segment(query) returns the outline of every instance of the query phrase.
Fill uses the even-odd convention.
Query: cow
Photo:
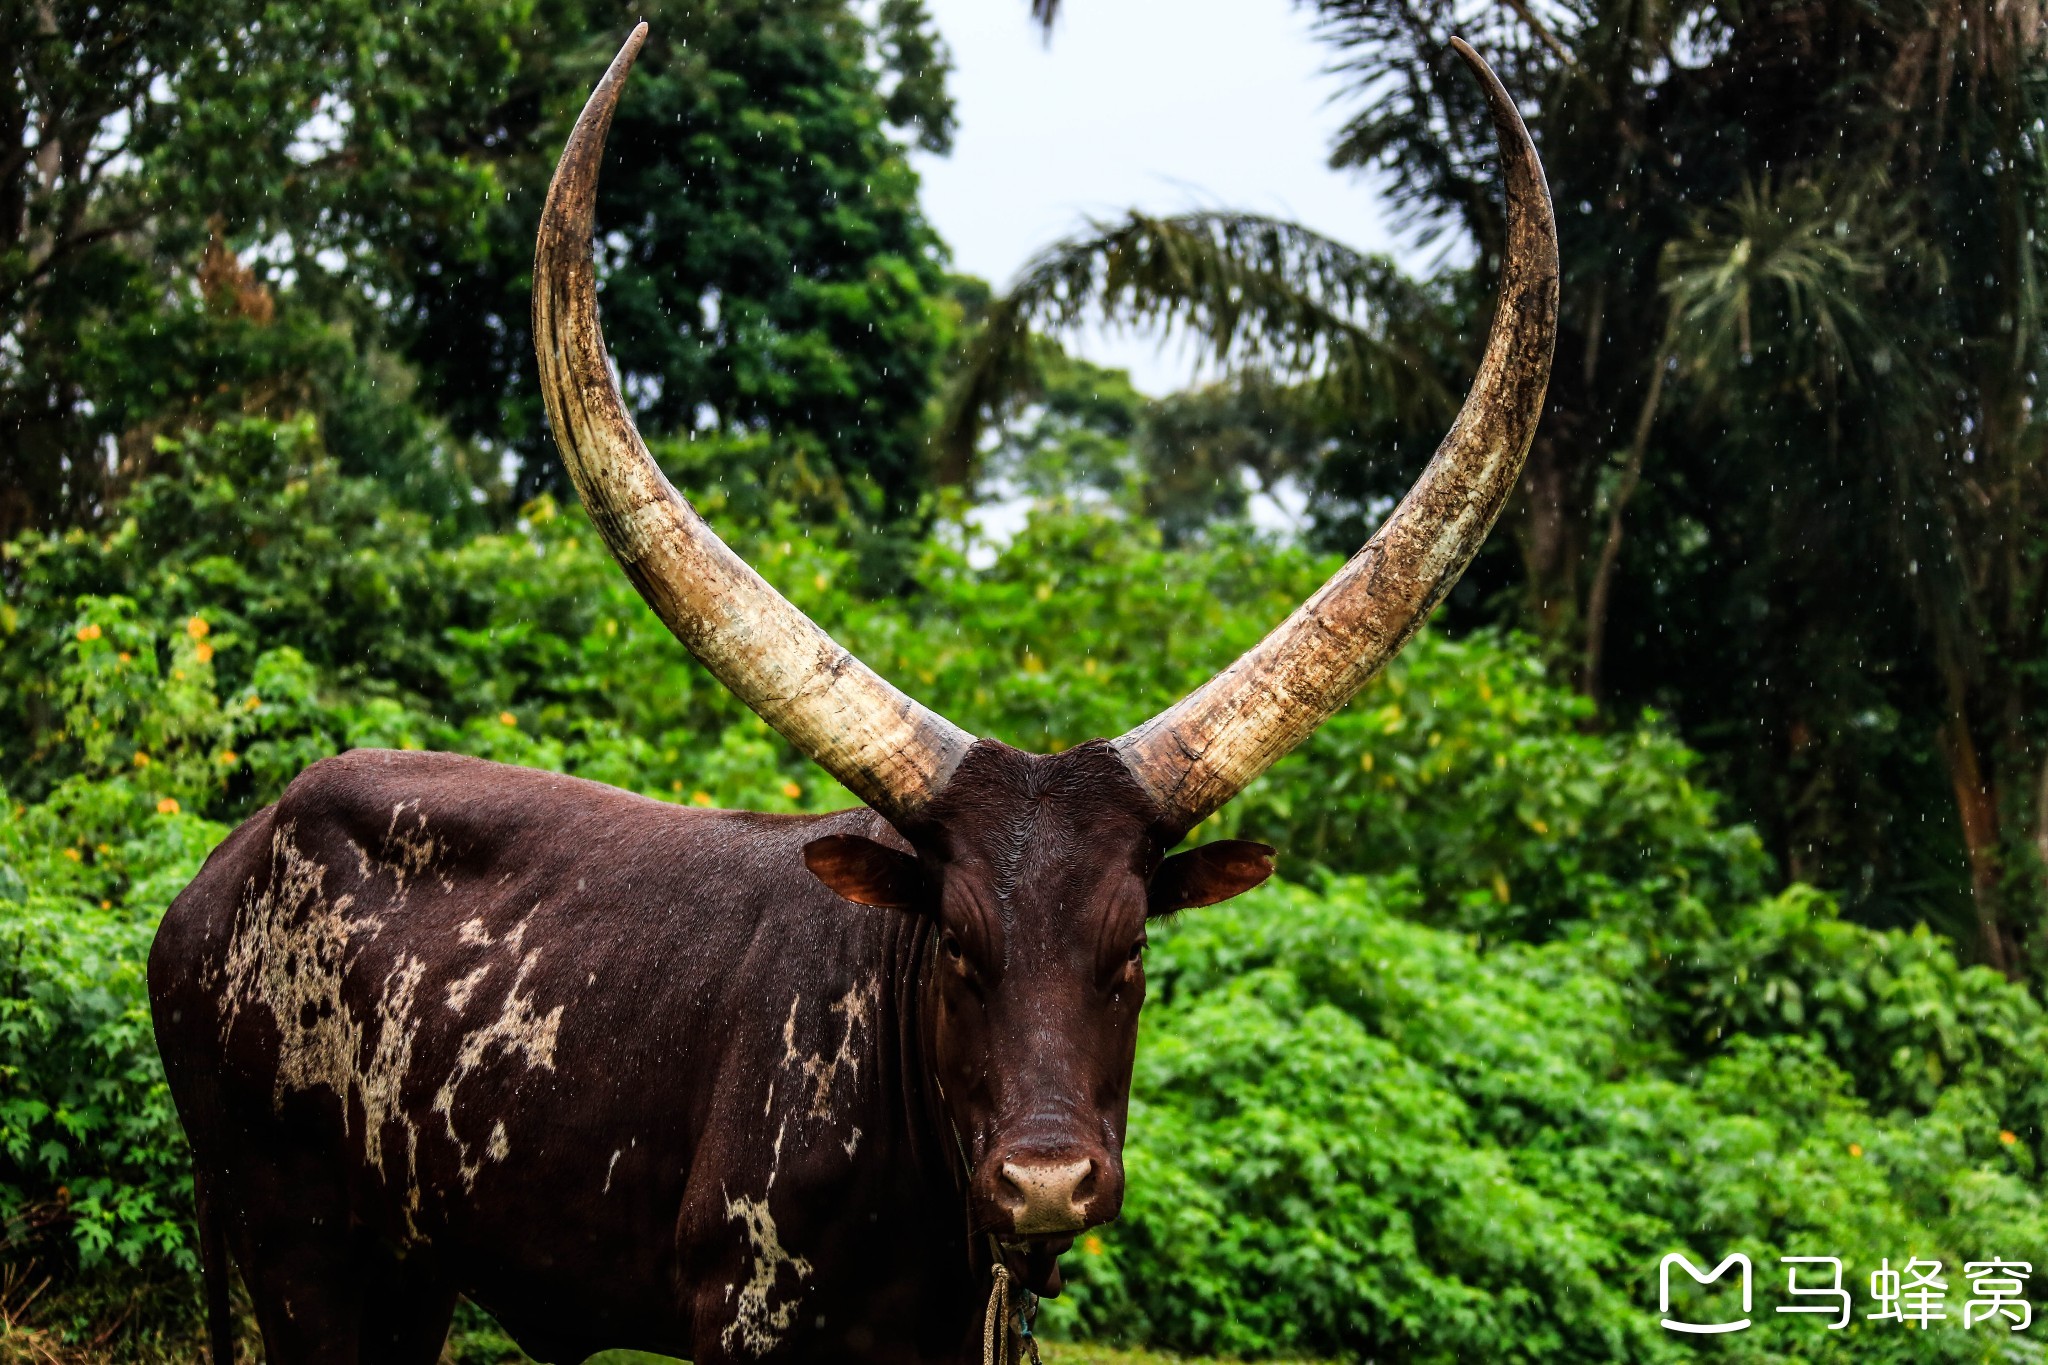
[[[169,1085],[190,1141],[210,1346],[217,1365],[233,1361],[229,1268],[239,1267],[272,1365],[427,1365],[437,1359],[459,1295],[484,1307],[537,1360],[576,1361],[601,1348],[629,1347],[707,1362],[1013,1360],[1020,1305],[1060,1290],[1059,1258],[1080,1232],[1117,1217],[1148,921],[1245,892],[1271,872],[1271,848],[1229,839],[1174,852],[1189,832],[1348,701],[1409,638],[1462,572],[1510,495],[1543,405],[1555,328],[1557,259],[1547,184],[1519,114],[1485,63],[1459,43],[1490,104],[1505,173],[1507,234],[1496,315],[1473,387],[1439,451],[1384,526],[1318,592],[1227,670],[1131,733],[1040,756],[967,734],[895,689],[831,640],[724,545],[662,475],[642,445],[607,364],[591,263],[596,179],[610,116],[647,29],[639,26],[583,109],[548,190],[534,262],[535,347],[552,430],[594,524],[653,609],[715,677],[865,804],[829,815],[687,809],[578,779],[447,755],[355,750],[313,765],[221,845],[167,912],[148,964],[152,1010]]]

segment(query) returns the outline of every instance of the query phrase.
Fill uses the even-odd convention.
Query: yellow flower
[[[1860,1144],[1854,1143],[1850,1143],[1848,1150],[1851,1157],[1859,1159],[1863,1156],[1864,1150]]]
[[[210,663],[214,655],[214,647],[209,644],[202,642],[197,645],[195,653],[200,663]]]
[[[77,630],[77,639],[81,641],[91,641],[101,639],[103,631],[97,623],[90,623]]]
[[[800,798],[802,793],[801,787],[793,780],[782,785],[781,792],[788,798],[794,800]]]
[[[210,632],[210,625],[202,618],[196,615],[187,620],[185,631],[188,636],[195,641],[203,640]]]
[[[238,761],[239,757],[235,750],[228,749],[222,751],[218,757],[218,761],[222,766],[229,767],[234,766]]]
[[[2009,1130],[2001,1130],[1999,1137],[2000,1142],[2007,1146],[2014,1146],[2019,1140],[2016,1134]]]
[[[146,752],[138,750],[135,754],[133,760],[134,766],[139,769],[149,767],[151,760],[149,756]]]
[[[253,711],[259,708],[262,703],[260,697],[255,695],[251,695],[246,700],[244,704],[246,710]]]
[[[1091,1235],[1085,1238],[1083,1245],[1087,1254],[1093,1256],[1103,1255],[1104,1245],[1099,1237]]]
[[[96,852],[103,855],[108,854],[112,851],[109,844],[102,842],[96,846]]]
[[[170,815],[178,813],[180,809],[179,803],[173,798],[166,797],[159,800],[156,805],[157,813],[164,815]]]
[[[707,792],[702,790],[694,791],[690,799],[693,804],[703,807],[707,807],[713,805],[713,797]]]
[[[100,902],[100,908],[103,910],[110,910],[112,904],[110,900],[104,899]]]
[[[68,847],[63,850],[64,855],[75,862],[82,862],[82,853],[76,848]]]
[[[512,713],[508,711],[504,711],[499,714],[498,719],[501,724],[510,727],[516,727],[518,723],[517,717]]]
[[[673,792],[678,794],[682,793],[683,785],[680,779],[672,781],[671,787]]]
[[[130,653],[126,651],[120,651],[117,656],[118,661],[122,664],[126,664],[132,661],[132,657]]]

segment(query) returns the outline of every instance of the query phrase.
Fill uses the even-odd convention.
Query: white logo
[[[1840,1258],[1815,1256],[1781,1257],[1781,1262],[1795,1268],[1788,1271],[1787,1294],[1793,1297],[1816,1298],[1835,1300],[1833,1304],[1779,1306],[1777,1313],[1812,1314],[1839,1314],[1838,1320],[1827,1325],[1830,1330],[1840,1330],[1848,1325],[1852,1315],[1851,1295],[1842,1287],[1843,1267]],[[1828,1266],[1832,1268],[1832,1283],[1826,1287],[1803,1287],[1799,1285],[1796,1266],[1802,1264]]]
[[[1747,1315],[1752,1305],[1751,1262],[1746,1255],[1738,1252],[1729,1255],[1709,1273],[1703,1273],[1682,1254],[1673,1253],[1665,1257],[1660,1266],[1660,1312],[1668,1315],[1670,1311],[1670,1271],[1675,1262],[1696,1282],[1703,1285],[1715,1283],[1732,1266],[1740,1265],[1742,1310]],[[1668,1330],[1694,1334],[1717,1334],[1747,1329],[1752,1324],[1747,1316],[1735,1322],[1715,1324],[1699,1324],[1677,1321],[1666,1316],[1661,1324]]]

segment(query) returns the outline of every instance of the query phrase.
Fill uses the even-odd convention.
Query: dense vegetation
[[[2017,1338],[1960,1322],[1965,1261],[2039,1259],[2048,1041],[2037,976],[2043,633],[2034,373],[2041,60],[2033,11],[1860,10],[1843,43],[1807,11],[1719,6],[1623,24],[1605,9],[1506,7],[1480,29],[1552,158],[1567,254],[1563,368],[1528,498],[1442,623],[1353,705],[1193,837],[1239,832],[1281,848],[1281,880],[1155,935],[1123,1222],[1076,1247],[1057,1330],[1178,1350],[1423,1361],[1992,1360]],[[560,487],[526,368],[525,269],[552,150],[618,36],[612,10],[571,0],[437,0],[398,19],[359,3],[0,4],[13,64],[0,109],[0,1359],[190,1359],[195,1305],[188,1180],[141,993],[156,917],[218,840],[312,760],[354,745],[451,749],[584,775],[676,802],[814,811],[849,800],[706,677],[647,613]],[[1486,317],[1492,199],[1467,77],[1442,59],[1437,7],[1317,6],[1363,85],[1408,92],[1346,135],[1347,162],[1396,156],[1409,206],[1471,230],[1481,264],[1425,282],[1289,226],[1224,213],[1124,221],[1050,253],[1010,296],[946,275],[905,151],[948,141],[945,59],[919,0],[656,3],[655,40],[622,109],[600,214],[611,337],[656,454],[738,549],[848,646],[962,726],[1040,751],[1123,730],[1226,662],[1311,589],[1442,427]],[[1190,325],[1249,370],[1217,387],[1149,400],[1041,334],[1099,309]],[[1704,1268],[1739,1250],[1757,1265],[1756,1327],[1699,1344],[1657,1326],[1658,1260],[1679,1250]],[[1942,1259],[1951,1319],[1929,1332],[1862,1319],[1872,1269]],[[1783,1255],[1842,1256],[1860,1320],[1842,1332],[1783,1316]],[[1310,544],[1266,538],[1244,524],[1248,487],[1293,479],[1315,493]],[[976,539],[974,495],[994,488],[1036,499],[1030,527],[1006,546]],[[465,1319],[460,1359],[508,1359],[486,1322]]]
[[[1663,1359],[1678,1350],[1650,1314],[1660,1256],[1748,1251],[1770,1304],[1779,1254],[1837,1254],[1863,1275],[1882,1257],[2021,1258],[2048,1233],[2036,1162],[2048,1096],[2048,1021],[2029,995],[1928,934],[1860,929],[1804,887],[1776,895],[1761,844],[1692,782],[1697,759],[1655,722],[1589,733],[1590,704],[1549,684],[1525,641],[1425,635],[1381,683],[1214,822],[1280,845],[1286,881],[1233,905],[1192,912],[1157,937],[1124,1223],[1079,1247],[1065,1328],[1200,1351],[1524,1360]],[[0,999],[0,1165],[15,1251],[61,1273],[67,1286],[34,1320],[102,1327],[140,1295],[159,1309],[120,1328],[129,1350],[172,1349],[191,1325],[186,1177],[140,994],[141,962],[161,908],[226,828],[313,758],[356,744],[451,748],[598,777],[671,800],[772,809],[828,808],[847,799],[705,678],[640,604],[581,518],[541,499],[507,530],[441,544],[375,480],[340,474],[310,428],[249,420],[188,440],[132,492],[118,527],[15,541],[0,706],[28,718],[0,826],[0,878],[12,970]],[[1227,660],[1330,568],[1329,560],[1225,528],[1176,551],[1114,511],[1048,508],[984,570],[947,534],[925,542],[909,604],[862,596],[847,533],[794,524],[784,508],[744,517],[714,494],[705,505],[747,553],[843,639],[973,729],[1041,749],[1120,730]],[[1787,1318],[1731,1340],[1732,1358],[1781,1350],[1798,1330],[1816,1359],[1979,1359],[1991,1336],[1860,1324],[1839,1337]]]

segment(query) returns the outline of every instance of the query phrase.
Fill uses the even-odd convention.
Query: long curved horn
[[[1321,589],[1249,652],[1181,702],[1115,741],[1128,767],[1159,803],[1167,823],[1182,833],[1218,809],[1348,702],[1402,647],[1449,592],[1483,542],[1514,487],[1543,408],[1556,328],[1559,265],[1551,207],[1541,163],[1515,105],[1485,62],[1460,39],[1452,43],[1485,88],[1497,132],[1506,186],[1507,238],[1496,313],[1484,358],[1467,399],[1428,467],[1383,526]]]
[[[551,426],[569,472],[601,536],[654,611],[714,676],[794,745],[881,813],[899,824],[911,820],[943,788],[974,738],[899,692],[838,645],[729,549],[667,480],[643,445],[612,376],[597,314],[592,251],[595,191],[606,135],[624,80],[648,33],[644,22],[634,30],[585,106],[556,169],[541,219],[534,268],[533,325],[542,387]]]

